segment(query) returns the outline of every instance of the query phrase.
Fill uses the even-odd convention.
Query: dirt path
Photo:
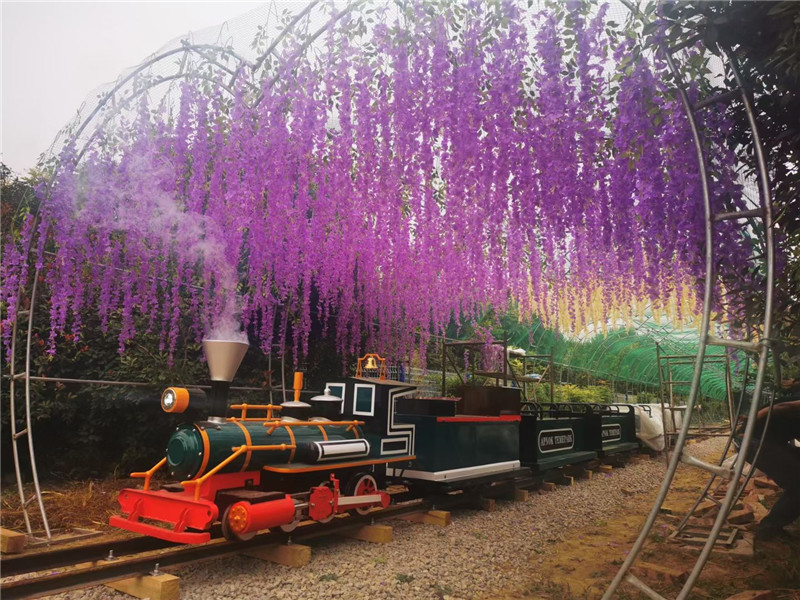
[[[656,489],[651,493],[632,494],[616,514],[599,516],[589,529],[574,532],[545,556],[533,558],[531,571],[519,586],[493,597],[506,599],[525,598],[548,600],[589,600],[601,597],[637,537],[657,494]],[[691,598],[721,600],[746,590],[772,590],[774,600],[800,600],[800,523],[795,523],[790,530],[796,538],[791,542],[755,542],[754,555],[742,556],[727,553],[713,552],[692,593]],[[681,465],[664,505],[671,513],[659,517],[636,565],[654,565],[664,573],[662,581],[654,579],[655,572],[644,573],[638,568],[636,574],[667,598],[675,598],[681,586],[682,578],[691,571],[699,552],[668,540],[672,525],[687,512],[707,482],[709,477],[702,471]],[[645,597],[624,583],[615,597],[623,600]],[[775,501],[776,492],[758,488],[763,503],[769,506]]]

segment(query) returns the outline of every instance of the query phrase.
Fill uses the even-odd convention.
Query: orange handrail
[[[321,425],[324,426],[347,426],[351,427],[355,426],[364,425],[363,421],[355,421],[312,421],[306,422],[284,421],[270,422],[264,423],[264,427],[269,427],[268,435],[271,435],[277,428],[282,427],[290,428],[293,427],[316,427]]]
[[[155,465],[145,472],[134,472],[129,475],[133,478],[144,478],[145,480],[143,487],[144,491],[148,491],[150,486],[150,481],[154,473],[158,471],[167,462],[167,458],[165,456]]]
[[[272,411],[279,411],[283,409],[280,405],[266,404],[251,404],[244,403],[232,405],[230,408],[234,410],[242,410],[241,419],[245,419],[249,409],[258,410],[266,410],[267,412],[266,419],[273,419]]]
[[[278,450],[283,451],[296,449],[295,444],[278,444],[274,445],[245,445],[231,448],[233,453],[213,468],[197,479],[182,481],[181,484],[185,487],[195,485],[194,499],[199,501],[200,491],[202,486],[208,479],[242,454],[251,451],[267,451]]]

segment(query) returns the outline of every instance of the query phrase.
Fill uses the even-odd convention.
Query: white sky
[[[87,2],[57,1],[45,2],[0,0],[0,20],[2,24],[2,128],[0,132],[0,150],[3,162],[19,175],[23,175],[36,164],[38,156],[49,148],[57,133],[74,115],[88,94],[100,85],[114,81],[124,69],[134,66],[174,38],[208,27],[218,25],[256,7],[261,2],[196,2],[125,2],[109,1]]]

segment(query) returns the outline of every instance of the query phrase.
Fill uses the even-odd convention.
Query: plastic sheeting
[[[662,404],[641,404],[633,405],[635,414],[636,431],[637,437],[640,441],[652,449],[658,451],[663,451],[665,447],[664,432],[665,422],[668,434],[679,430],[682,425],[684,407],[675,407],[675,411],[667,406],[662,414]]]

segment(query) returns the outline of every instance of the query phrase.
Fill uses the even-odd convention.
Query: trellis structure
[[[758,363],[744,443],[748,444],[752,436],[753,419],[765,382],[770,344],[774,254],[769,183],[749,98],[739,82],[739,89],[710,99],[692,103],[682,87],[679,93],[690,119],[703,187],[706,231],[706,270],[704,303],[698,337],[688,344],[695,347],[695,358],[684,425],[675,443],[675,451],[657,503],[637,542],[606,595],[609,599],[624,578],[645,590],[645,586],[626,573],[638,554],[668,490],[679,460],[686,459],[684,448],[692,410],[700,393],[719,394],[720,378],[727,379],[725,372],[704,373],[705,358],[713,346],[732,352],[757,353]],[[203,39],[175,42],[125,75],[99,95],[94,104],[84,107],[75,123],[64,131],[55,144],[56,148],[66,142],[74,146],[76,159],[83,160],[88,149],[103,136],[114,135],[113,124],[130,112],[145,94],[152,100],[160,94],[160,106],[175,106],[175,84],[188,77],[207,80],[231,94],[240,74],[248,72],[244,85],[261,82],[261,89],[252,88],[252,100],[257,103],[263,99],[264,82],[267,89],[308,52],[312,52],[318,39],[346,15],[363,7],[366,3],[358,0],[328,14],[324,11],[320,2],[313,1],[295,15],[279,19],[280,5],[274,3],[219,31],[198,37]],[[715,257],[713,232],[716,223],[760,219],[763,223],[766,273],[766,317],[756,341],[723,339],[711,325]],[[751,120],[756,143],[760,182],[760,204],[757,208],[728,213],[712,213],[704,148],[694,115],[714,103],[740,98]],[[637,345],[633,335],[627,340],[609,338],[608,342],[599,343],[593,354],[582,361],[568,354],[554,359],[557,364],[583,363],[587,371],[599,374],[613,374],[620,369],[628,370],[625,380],[645,384],[657,383],[660,371],[655,346],[664,347],[671,342],[683,348],[680,352],[669,349],[670,354],[686,354],[686,343],[657,321],[643,321],[636,326],[651,335],[652,345],[648,348]],[[29,308],[14,321],[12,344],[16,343],[20,319],[24,319],[27,344],[24,369],[17,370],[16,358],[17,348],[12,345],[10,366],[12,412],[15,404],[17,383],[24,380],[27,430],[13,432],[13,436],[21,500],[26,507],[29,499],[23,497],[16,446],[17,439],[27,436],[38,502],[49,538],[50,536],[36,472],[32,431],[30,422],[31,340],[38,270],[34,275]],[[707,558],[738,488],[732,485],[709,540],[680,598],[686,597]],[[680,78],[672,55],[696,43],[696,37],[671,49],[666,58],[675,77]],[[288,37],[305,35],[303,42],[288,55],[280,51]],[[615,345],[626,347],[615,365],[607,360]],[[743,455],[737,462],[732,475],[737,482],[744,465]],[[257,39],[256,48],[248,53],[240,49],[253,38]],[[548,354],[551,350],[536,347],[534,354]],[[731,63],[735,78],[739,79],[735,64]],[[718,474],[720,470],[712,466],[709,470]],[[651,590],[651,597],[661,597]]]

